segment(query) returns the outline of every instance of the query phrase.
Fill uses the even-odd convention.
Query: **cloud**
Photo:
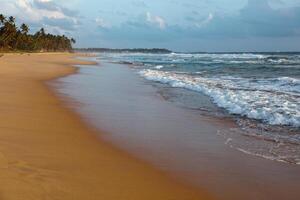
[[[214,15],[211,13],[209,13],[207,17],[208,18],[206,18],[202,21],[198,22],[197,21],[195,25],[198,27],[200,27],[200,28],[208,24],[214,19]]]
[[[173,34],[171,30],[163,18],[159,16],[153,15],[149,12],[145,13],[147,14],[143,14],[132,17],[126,21],[121,22],[119,25],[109,25],[106,21],[101,18],[97,18],[96,21],[98,29],[99,37],[104,41],[112,41],[110,40],[121,42],[124,40],[132,41],[133,39],[136,43],[138,41],[142,44],[143,39],[149,42],[155,42],[161,40],[168,40],[173,38],[171,35]],[[167,30],[168,34],[165,34]]]
[[[5,5],[0,7],[0,12],[6,15],[12,15],[17,17],[18,21],[22,20],[22,22],[28,23],[34,27],[47,27],[47,29],[62,33],[75,30],[80,24],[78,14],[78,12],[70,10],[61,6],[57,4],[51,0],[18,0],[14,2],[7,1],[3,3]]]
[[[58,27],[58,28],[63,27],[64,30],[67,31],[74,31],[76,30],[74,24],[75,23],[72,19],[66,18],[50,18],[44,17],[42,21],[44,25],[45,23],[47,26]]]
[[[147,8],[148,7],[146,3],[144,1],[138,0],[134,0],[133,2],[132,0],[132,5],[138,7],[143,8]]]
[[[146,13],[146,18],[147,22],[151,23],[152,24],[156,25],[161,29],[165,29],[166,27],[166,23],[164,19],[162,17],[153,15],[149,12]]]
[[[272,37],[289,36],[293,36],[298,35],[297,31],[300,27],[300,7],[296,7],[280,9],[273,9],[269,4],[269,0],[248,0],[248,4],[240,12],[238,18],[242,24],[242,28],[247,31],[247,35],[258,36],[268,36]]]
[[[112,27],[108,24],[110,23],[108,23],[103,19],[99,17],[98,16],[95,20],[96,23],[99,28],[109,28]]]
[[[39,9],[51,11],[56,11],[64,13],[64,15],[70,17],[75,17],[79,15],[78,11],[71,10],[67,8],[60,6],[56,3],[51,0],[33,0],[35,6]]]
[[[227,38],[264,37],[291,37],[300,35],[300,7],[296,7],[275,9],[270,6],[268,0],[249,0],[245,7],[240,10],[237,14],[226,15],[214,14],[210,13],[206,19],[197,19],[197,16],[190,16],[185,18],[191,25],[188,27],[183,28],[186,36],[204,38],[220,37]]]
[[[167,24],[165,19],[158,15],[154,15],[149,12],[143,15],[132,17],[116,25],[111,24],[109,28],[104,29],[102,28],[98,29],[99,37],[104,41],[113,41],[115,44],[125,42],[135,44],[149,44],[156,46],[162,43],[174,44],[180,41],[205,41],[224,41],[234,39],[239,41],[248,40],[252,38],[268,38],[270,42],[272,38],[278,42],[280,38],[294,37],[296,38],[300,36],[300,7],[272,8],[267,0],[248,0],[247,4],[237,12],[230,14],[224,14],[208,12],[204,17],[199,13],[191,14],[185,17],[184,23],[175,22]],[[100,27],[105,27],[104,22],[100,20]]]

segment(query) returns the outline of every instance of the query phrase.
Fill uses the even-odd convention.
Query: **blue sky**
[[[105,47],[122,48],[145,47],[150,48],[155,47],[168,48],[179,51],[300,51],[300,0],[162,0],[61,0],[0,0],[1,5],[0,12],[17,17],[18,21],[30,24],[33,31],[42,26],[50,32],[64,34],[74,37],[77,41],[76,47]]]

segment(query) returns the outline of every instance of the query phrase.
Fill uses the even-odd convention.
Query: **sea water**
[[[226,144],[242,152],[270,159],[296,164],[300,164],[300,53],[180,53],[158,54],[128,53],[108,54],[102,53],[101,58],[109,61],[131,64],[139,75],[149,81],[154,85],[160,88],[161,94],[169,100],[189,108],[201,110],[203,114],[213,115],[217,117],[231,117],[239,127],[228,131],[218,133],[223,137]]]

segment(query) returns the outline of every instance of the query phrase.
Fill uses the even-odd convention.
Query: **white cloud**
[[[98,27],[103,28],[110,28],[111,27],[109,23],[108,23],[103,19],[98,17],[98,18],[95,19],[95,21]]]
[[[133,2],[132,0],[132,5],[136,6],[137,7],[143,8],[147,7],[147,5],[144,1],[138,0],[134,0]]]
[[[24,11],[20,13],[17,15],[22,15],[24,18],[24,20],[26,15],[30,20],[35,21],[39,21],[43,19],[45,17],[49,18],[53,18],[58,19],[67,18],[61,11],[57,10],[50,10],[35,8],[32,3],[27,0],[18,0],[15,4],[17,10],[21,10]],[[49,0],[36,0],[36,2],[41,3],[49,2]]]
[[[62,33],[66,31],[74,30],[77,25],[78,27],[79,22],[75,13],[69,10],[58,5],[52,0],[18,0],[14,2],[8,1],[2,3],[5,5],[0,7],[0,12],[6,15],[11,15],[16,16],[19,22],[23,22],[36,25],[41,26],[47,27],[48,30],[54,30],[58,31]],[[56,19],[59,23],[55,23]]]
[[[148,22],[156,25],[161,29],[165,29],[166,27],[166,23],[164,19],[162,17],[153,15],[149,12],[146,13],[147,21]]]
[[[196,23],[196,26],[200,28],[208,24],[214,19],[214,15],[211,13],[208,14],[210,15],[206,16],[208,17],[203,20],[203,21]]]

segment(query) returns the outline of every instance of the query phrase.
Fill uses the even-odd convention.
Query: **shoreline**
[[[46,83],[54,79],[76,73],[78,69],[73,65],[82,64],[93,64],[89,62],[75,60],[75,54],[45,53],[41,54],[6,54],[0,58],[0,83],[1,96],[0,103],[2,111],[0,115],[0,165],[1,169],[0,176],[0,197],[4,199],[134,199],[211,199],[206,192],[185,185],[173,180],[163,173],[121,151],[109,144],[100,140],[96,132],[89,127],[74,113],[65,107],[62,102]]]
[[[84,105],[80,106],[75,105],[71,109],[77,112],[86,123],[99,130],[104,130],[107,134],[100,135],[100,138],[135,157],[148,163],[152,166],[165,172],[170,176],[210,192],[216,199],[281,199],[287,197],[296,200],[299,196],[297,185],[299,185],[299,168],[296,166],[248,155],[240,152],[226,144],[227,140],[219,131],[230,131],[232,123],[219,119],[203,116],[196,110],[187,109],[165,100],[160,96],[159,88],[136,74],[129,66],[103,61],[96,67],[79,67],[79,73],[57,80],[60,89],[57,91]]]

